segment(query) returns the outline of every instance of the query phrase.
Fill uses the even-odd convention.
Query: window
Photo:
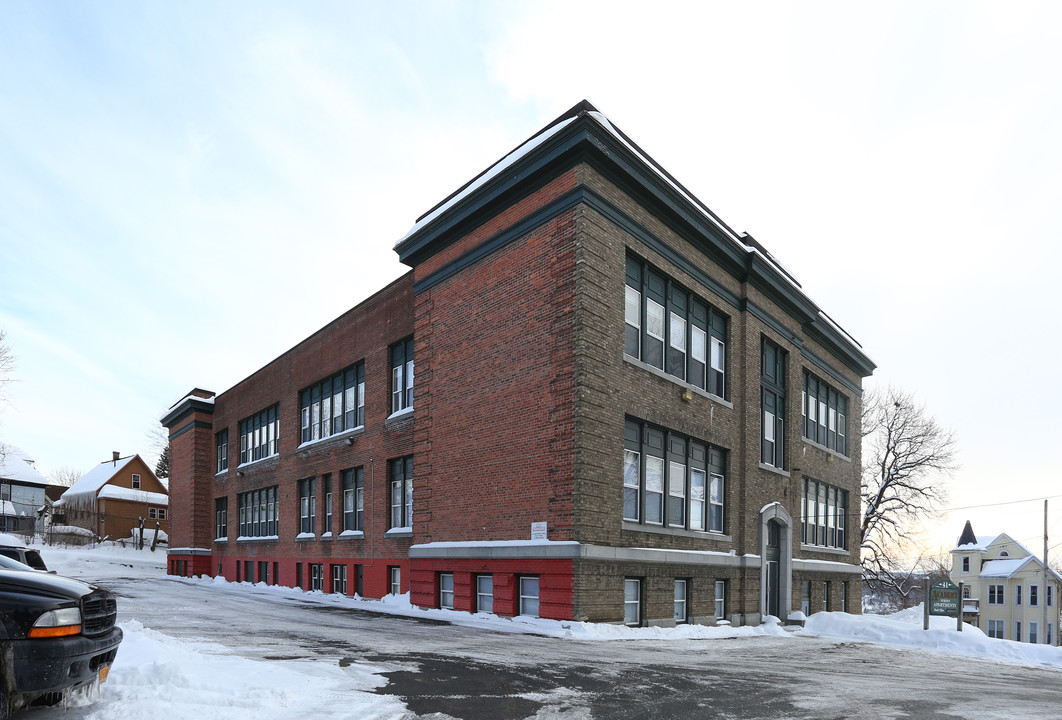
[[[1038,635],[1039,622],[1029,622],[1028,631],[1028,642],[1032,644],[1036,644],[1039,642]]]
[[[158,519],[166,519],[167,513],[167,509],[165,508],[159,508],[157,511],[157,515]]]
[[[724,529],[725,464],[723,451],[713,446],[629,418],[625,425],[623,496],[623,518],[628,521],[684,529],[722,533]]]
[[[454,605],[454,578],[452,573],[441,573],[438,578],[439,588],[439,607],[446,609],[453,609]]]
[[[238,495],[239,529],[239,537],[244,538],[267,537],[277,537],[278,522],[277,486],[246,492]]]
[[[822,611],[829,611],[830,593],[830,586],[829,582],[824,581],[822,584],[823,599],[822,604]]]
[[[300,410],[301,444],[329,437],[334,434],[363,426],[365,393],[364,362],[359,362],[300,392]]]
[[[1028,600],[1029,606],[1034,607],[1039,606],[1039,585],[1029,585],[1028,592]]]
[[[715,580],[715,616],[717,620],[722,620],[726,618],[726,586],[727,584],[725,580]]]
[[[844,455],[847,455],[846,432],[847,398],[809,372],[805,370],[803,376],[802,410],[803,426],[802,431],[803,437]]]
[[[345,595],[347,591],[347,566],[343,564],[334,564],[332,567],[332,592]]]
[[[413,467],[413,460],[411,456],[390,461],[391,495],[391,503],[390,524],[391,528],[412,528]]]
[[[162,508],[149,508],[148,513],[149,519],[157,519],[161,520],[166,518],[166,509]]]
[[[227,497],[215,498],[215,539],[222,540],[227,539]]]
[[[323,576],[323,564],[315,563],[309,564],[310,578],[310,591],[322,591],[324,579]]]
[[[228,433],[226,428],[216,434],[216,471],[218,474],[227,471],[228,467],[227,444],[228,446]]]
[[[688,608],[687,595],[687,591],[688,585],[687,580],[681,579],[676,579],[674,583],[674,620],[678,623],[685,623],[688,619],[687,606]]]
[[[785,401],[785,377],[786,353],[779,346],[764,337],[761,342],[761,404],[762,412],[761,463],[781,469],[784,468],[784,427]]]
[[[1000,584],[990,584],[988,587],[988,605],[1004,605],[1004,585]]]
[[[972,594],[971,589],[969,585],[963,585],[962,596],[965,599],[972,599]]]
[[[300,480],[298,484],[299,496],[298,500],[299,504],[300,530],[300,535],[315,534],[316,498],[314,495],[314,480],[310,478],[308,479]]]
[[[679,379],[720,397],[725,397],[726,377],[725,349],[727,329],[727,317],[651,267],[629,256],[626,264],[624,353],[666,372]]]
[[[842,549],[846,548],[845,531],[848,495],[847,491],[804,477],[801,511],[802,515],[802,544]]]
[[[132,489],[141,489],[141,475],[133,473],[132,476]]]
[[[478,575],[476,578],[476,609],[478,612],[493,613],[493,575]]]
[[[1053,607],[1053,585],[1049,584],[1046,587],[1046,602],[1048,607]]]
[[[278,444],[279,426],[277,414],[278,405],[274,405],[257,413],[239,423],[240,433],[240,461],[241,465],[278,454]]]
[[[391,346],[391,372],[392,414],[413,407],[414,367],[414,351],[413,338],[410,337]]]
[[[363,468],[342,471],[343,510],[343,531],[363,531],[364,503]]]
[[[1022,586],[1019,584],[1015,586],[1015,606],[1022,606]]]
[[[843,581],[842,584],[841,607],[841,612],[848,612],[848,581]]]
[[[391,595],[397,596],[401,594],[401,570],[399,566],[389,566],[389,591]]]
[[[1004,631],[1003,620],[993,620],[991,619],[987,621],[987,633],[990,638],[1003,639],[1004,635]]]
[[[629,578],[624,580],[624,621],[626,625],[635,626],[639,626],[641,622],[640,604],[641,598],[641,581],[638,579],[631,579]]]
[[[1022,641],[1022,621],[1015,621],[1015,634],[1014,639],[1017,643]]]
[[[1047,623],[1046,630],[1046,644],[1053,645],[1053,623]]]
[[[518,586],[519,590],[519,614],[534,617],[539,617],[539,578],[536,576],[523,576],[519,578]]]
[[[324,533],[329,535],[332,533],[333,501],[331,481],[331,475],[325,474],[322,479],[324,499],[324,514],[325,522]]]
[[[970,556],[962,556],[962,572],[966,573],[970,572]]]

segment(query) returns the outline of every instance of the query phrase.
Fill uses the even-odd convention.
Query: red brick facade
[[[442,587],[451,583],[454,609],[475,611],[477,577],[492,589],[493,613],[519,614],[521,577],[543,617],[601,621],[667,624],[681,621],[755,623],[768,611],[784,615],[803,601],[859,611],[858,543],[853,538],[826,548],[802,542],[802,497],[808,478],[828,485],[835,498],[849,497],[848,517],[858,511],[859,387],[874,366],[854,341],[835,328],[767,256],[751,247],[688,197],[587,106],[580,106],[510,162],[437,210],[395,248],[411,272],[212,401],[186,397],[164,420],[171,431],[172,574],[200,573],[309,588],[310,567],[326,576],[321,588],[329,592],[333,573],[347,577],[345,591],[376,598],[391,591],[395,572],[415,605],[440,606]],[[709,393],[624,353],[625,266],[640,263],[725,319],[726,396]],[[661,429],[670,444],[713,448],[726,527],[708,531],[671,516],[666,525],[628,519],[624,490],[625,434],[634,425]],[[300,391],[361,361],[366,385],[364,427],[310,443],[300,442]],[[300,527],[300,481],[332,479],[333,527],[343,513],[340,474],[356,467],[364,471],[365,531],[343,537],[325,532],[322,494],[311,533]],[[825,378],[847,398],[849,446],[841,453],[803,439],[801,385],[806,372]],[[761,354],[766,341],[784,353],[783,456],[776,467],[762,462]],[[242,494],[275,486],[278,511],[276,536],[239,537],[237,510]],[[240,465],[240,421],[275,405],[280,440],[276,454]],[[391,345],[413,336],[416,395],[412,410],[391,416]],[[412,529],[391,530],[390,461],[413,456]],[[217,474],[216,436],[228,431],[229,468]],[[228,530],[216,530],[218,501],[227,502]],[[668,490],[693,511],[693,488],[677,489]],[[675,592],[687,591],[681,619]]]

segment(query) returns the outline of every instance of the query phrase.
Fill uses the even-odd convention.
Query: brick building
[[[194,389],[162,419],[171,435],[171,573],[214,575],[371,596],[408,591],[414,605],[638,624],[727,621],[743,625],[803,608],[859,611],[858,527],[861,382],[875,367],[859,345],[808,298],[794,278],[751,236],[735,233],[589,104],[581,103],[424,215],[394,249],[411,271],[223,394]]]

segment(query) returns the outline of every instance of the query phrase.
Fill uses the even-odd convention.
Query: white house
[[[1022,642],[1059,645],[1059,594],[1062,590],[1062,575],[1049,568],[1045,582],[1043,560],[1007,534],[992,536],[976,536],[968,520],[957,546],[951,550],[952,560],[951,581],[964,583],[964,617],[991,637]]]
[[[15,446],[4,444],[0,456],[0,532],[10,532],[30,534],[34,531],[38,510],[45,505],[45,487],[49,484],[47,479],[36,470],[31,456]]]

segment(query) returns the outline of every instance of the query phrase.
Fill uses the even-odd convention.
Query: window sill
[[[333,536],[331,531],[322,534],[320,538],[322,540],[331,540]]]
[[[272,536],[241,536],[236,538],[236,543],[271,541],[279,541],[279,536],[274,535]]]
[[[790,472],[768,464],[764,463],[759,463],[758,467],[762,470],[783,476],[787,478],[791,477]]]
[[[385,427],[399,422],[413,415],[414,411],[413,405],[408,407],[394,412],[385,419]]]
[[[831,547],[811,545],[801,543],[801,550],[809,552],[819,552],[831,554],[848,556],[851,554],[849,550]]]
[[[339,539],[362,539],[364,535],[363,531],[359,531],[345,530],[338,535]]]
[[[691,391],[696,394],[730,409],[734,407],[732,403],[704,389],[684,381],[660,369],[655,367],[624,353],[623,356],[624,361],[634,366],[645,370],[656,376],[673,383],[678,386]]]
[[[316,447],[351,438],[365,432],[364,424],[359,426],[330,435],[326,437],[308,441],[302,443],[296,448],[296,452],[302,452]]]
[[[225,537],[215,538],[213,542],[216,544],[221,543],[227,543],[228,539],[227,536]]]
[[[270,461],[274,461],[279,458],[279,453],[275,453],[271,455],[254,461],[241,464],[237,466],[237,471],[248,469],[268,463]]]
[[[399,527],[390,529],[385,532],[385,537],[391,538],[408,537],[412,537],[413,532],[411,527]]]
[[[663,526],[636,523],[625,519],[622,523],[623,530],[701,539],[706,540],[731,543],[733,538],[726,534],[704,531],[688,530],[676,528],[671,528]]]
[[[802,436],[801,438],[804,443],[825,452],[829,455],[850,463],[851,462],[851,458],[843,454],[838,452],[807,438]]]
[[[227,478],[228,472],[227,468],[215,474],[215,480],[222,480]]]
[[[300,533],[295,536],[295,541],[298,542],[313,541],[317,539],[315,533]]]

